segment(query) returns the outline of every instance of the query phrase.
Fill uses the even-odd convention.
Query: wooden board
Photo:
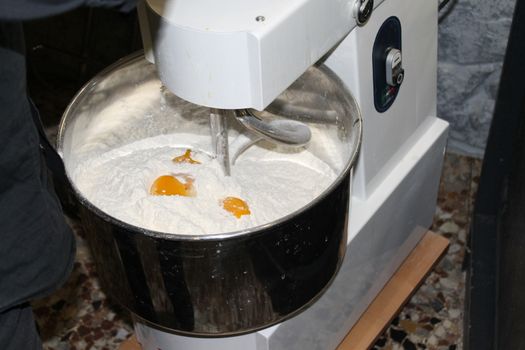
[[[445,253],[449,244],[447,239],[430,231],[428,231],[411,253],[406,259],[351,330],[337,348],[337,350],[366,350],[371,348],[379,337],[388,326],[411,296],[413,295],[425,278]]]
[[[336,350],[365,350],[371,348],[377,339],[387,327],[403,306],[416,290],[444,254],[449,244],[447,239],[432,232],[428,231],[418,244],[360,318]],[[140,346],[134,336],[121,344],[119,350],[141,350]]]
[[[134,334],[132,337],[126,340],[119,346],[119,350],[142,350],[142,349],[137,340]]]

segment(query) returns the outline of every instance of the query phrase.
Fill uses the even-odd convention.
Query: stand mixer
[[[430,226],[434,212],[448,124],[436,117],[437,5],[433,0],[414,1],[408,0],[303,0],[281,1],[230,0],[218,2],[211,0],[146,0],[138,5],[146,57],[155,64],[161,81],[174,94],[194,104],[210,108],[217,158],[223,157],[225,174],[232,163],[220,148],[228,148],[224,137],[226,116],[256,118],[271,104],[279,103],[278,96],[313,65],[326,65],[355,97],[363,118],[363,132],[359,159],[354,170],[346,241],[346,254],[335,280],[316,302],[278,324],[270,323],[253,331],[206,334],[181,332],[157,325],[135,316],[135,331],[143,349],[232,350],[252,350],[335,349],[343,338]],[[252,120],[246,123],[258,132],[270,125],[259,126]],[[315,118],[315,110],[305,110],[305,118]],[[291,125],[275,125],[279,134]],[[295,124],[292,134],[301,129],[301,124]]]

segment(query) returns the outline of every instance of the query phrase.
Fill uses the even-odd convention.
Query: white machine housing
[[[356,24],[353,14],[354,0],[264,0],[203,0],[193,1],[145,0],[139,7],[142,32],[148,59],[157,65],[161,81],[176,95],[195,104],[221,109],[236,109],[251,108],[262,110],[301,75],[346,36]]]
[[[421,238],[431,224],[436,205],[438,187],[446,141],[448,124],[436,117],[437,17],[437,2],[433,0],[386,0],[376,3],[374,12],[366,25],[359,27],[348,17],[350,32],[324,62],[342,79],[357,100],[363,116],[363,140],[358,163],[354,170],[347,252],[342,266],[332,285],[318,301],[299,315],[282,323],[251,334],[225,338],[191,338],[159,331],[138,322],[134,323],[137,336],[144,349],[227,350],[334,350],[340,342]],[[398,17],[402,27],[402,48],[405,77],[395,101],[387,111],[380,113],[374,108],[372,56],[373,43],[381,25],[391,16]],[[285,75],[291,79],[324,52],[299,55],[292,44],[282,46],[282,41],[276,40],[276,55],[277,76],[292,65],[293,73]],[[310,8],[306,3],[310,2],[318,11],[313,19],[307,15],[308,26],[318,29],[320,23],[340,24],[345,13],[322,19],[325,15],[324,7],[347,9],[348,2],[335,0],[305,0],[301,1],[280,1],[287,4],[301,4],[305,8]],[[257,107],[264,107],[274,94],[272,90],[261,98]],[[287,16],[298,22],[306,23],[293,16],[298,14],[294,11],[281,15],[281,21],[286,22]],[[287,37],[287,25],[282,23],[280,36]],[[304,41],[310,40],[312,31],[304,29]],[[221,56],[229,49],[223,47],[223,52],[215,46]],[[254,11],[250,16],[270,13]],[[293,58],[288,61],[288,51]]]

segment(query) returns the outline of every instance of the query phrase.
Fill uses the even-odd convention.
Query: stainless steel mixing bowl
[[[80,205],[81,217],[97,266],[98,275],[106,292],[135,315],[154,325],[176,333],[195,336],[226,336],[254,331],[282,321],[298,313],[317,299],[329,285],[337,272],[345,253],[349,210],[351,171],[356,161],[361,135],[361,117],[355,101],[336,76],[325,66],[312,67],[286,91],[260,116],[270,118],[280,115],[305,121],[311,128],[332,135],[330,148],[313,137],[308,147],[339,174],[331,185],[314,200],[298,210],[271,223],[241,231],[207,235],[175,234],[156,232],[122,222],[96,207],[78,189],[72,179],[73,170],[84,159],[146,137],[179,132],[208,133],[208,109],[188,103],[159,88],[159,83],[154,66],[145,61],[142,55],[134,55],[118,62],[97,76],[77,94],[63,116],[58,136],[58,150],[64,161],[67,174]],[[101,113],[131,94],[150,96],[137,111],[127,113],[124,105],[113,114]],[[180,117],[173,117],[170,107],[180,112]],[[151,88],[157,89],[154,94],[148,95]]]

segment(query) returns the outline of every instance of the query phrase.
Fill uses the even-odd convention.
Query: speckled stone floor
[[[447,153],[440,187],[438,204],[432,229],[450,239],[451,244],[447,254],[377,342],[374,349],[405,350],[415,349],[444,350],[462,349],[462,322],[464,298],[464,284],[465,278],[462,265],[473,200],[477,187],[481,165],[479,160]],[[100,289],[95,268],[85,241],[81,223],[70,220],[78,240],[78,250],[74,270],[67,284],[51,296],[42,300],[35,301],[33,305],[44,343],[44,348],[50,350],[117,349],[121,342],[131,336],[132,328],[128,313],[109,301]]]

